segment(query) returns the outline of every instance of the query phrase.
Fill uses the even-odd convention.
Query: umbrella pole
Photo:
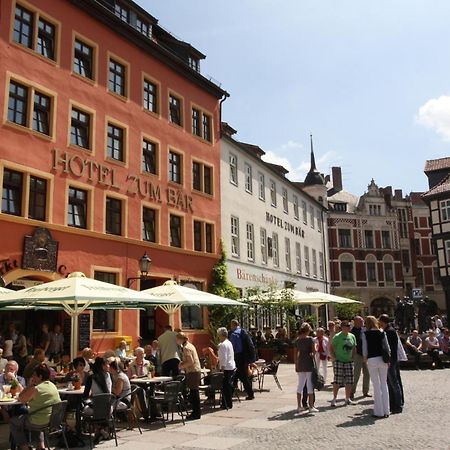
[[[77,356],[78,352],[78,314],[72,314],[71,317],[71,339],[70,352],[71,360],[72,360]]]

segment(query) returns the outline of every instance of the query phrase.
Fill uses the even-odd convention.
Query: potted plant
[[[72,381],[74,389],[77,390],[81,389],[81,380],[78,374],[76,374],[72,377]]]
[[[151,378],[155,376],[155,367],[151,362],[148,367],[149,374],[149,378],[150,376]]]
[[[16,378],[12,378],[10,382],[10,392],[13,399],[18,391],[19,383]]]

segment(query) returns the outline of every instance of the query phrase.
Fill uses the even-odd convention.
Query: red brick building
[[[55,279],[73,271],[82,271],[88,276],[123,285],[131,284],[135,289],[151,287],[172,278],[205,289],[217,258],[220,233],[219,149],[220,101],[228,94],[200,73],[200,61],[205,56],[189,44],[179,40],[159,26],[158,21],[132,1],[98,0],[8,0],[0,3],[0,180],[2,187],[0,267],[5,284],[11,287]],[[164,312],[150,309],[146,312],[126,311],[91,313],[89,319],[90,344],[96,349],[110,348],[119,336],[152,338],[168,320]],[[186,307],[174,325],[190,330],[198,343],[207,339],[207,312]],[[16,313],[14,318],[26,326],[46,320],[51,324],[64,318],[62,314],[46,315],[36,313],[31,321],[30,315]],[[153,259],[148,280],[132,280],[139,277],[138,260],[145,252]],[[23,241],[41,227],[34,240],[27,248]],[[1,327],[12,317],[3,312]],[[36,250],[41,243],[45,250]]]

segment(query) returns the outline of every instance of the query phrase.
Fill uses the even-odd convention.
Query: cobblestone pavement
[[[293,365],[280,365],[279,378],[284,390],[277,389],[272,377],[266,377],[265,386],[271,391],[257,392],[255,400],[236,403],[232,410],[207,410],[200,421],[187,423],[184,427],[179,420],[163,429],[160,424],[144,425],[143,436],[136,431],[119,431],[119,447],[124,450],[169,449],[189,450],[196,449],[241,449],[244,445],[246,450],[260,449],[346,449],[350,448],[379,449],[450,449],[450,369],[430,371],[402,371],[402,377],[405,390],[406,402],[404,413],[378,420],[371,418],[372,400],[356,396],[358,404],[354,406],[344,406],[340,401],[337,408],[330,408],[331,393],[328,389],[317,394],[316,405],[320,411],[313,416],[306,414],[297,415],[295,394],[296,378]],[[3,424],[0,428],[0,449],[7,449],[7,426]],[[114,441],[106,441],[99,444],[96,448],[101,449],[115,448]],[[344,392],[340,392],[341,400]]]

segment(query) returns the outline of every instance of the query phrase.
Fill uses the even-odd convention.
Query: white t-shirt
[[[236,367],[234,359],[234,352],[233,347],[230,341],[227,339],[220,343],[218,347],[219,368],[225,370],[234,370]]]
[[[4,346],[3,356],[6,358],[13,356],[13,351],[12,353],[13,345],[13,340],[7,339],[9,340],[5,340],[4,345]]]
[[[428,337],[425,340],[425,342],[427,346],[428,349],[433,349],[435,345],[438,349],[439,347],[439,342],[437,338],[435,337],[432,338]]]

